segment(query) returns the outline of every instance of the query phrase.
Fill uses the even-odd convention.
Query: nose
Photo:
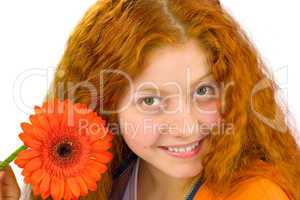
[[[175,137],[190,137],[195,134],[199,133],[199,120],[196,115],[192,112],[188,112],[186,108],[181,111],[179,111],[175,113],[166,114],[166,115],[162,123],[164,125],[163,131],[161,132],[169,134]]]

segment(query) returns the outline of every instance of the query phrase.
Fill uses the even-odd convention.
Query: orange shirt
[[[194,200],[292,200],[292,199],[288,197],[287,193],[278,185],[272,181],[266,178],[257,176],[257,177],[250,178],[238,184],[235,188],[232,193],[226,195],[220,196],[214,196],[206,185],[202,185],[195,195]]]
[[[214,195],[205,182],[199,189],[196,194],[193,200],[257,200],[294,200],[293,196],[288,190],[283,182],[280,182],[283,180],[278,171],[271,165],[261,160],[255,160],[252,164],[250,169],[241,172],[237,174],[238,179],[237,180],[230,189],[230,191],[223,195]]]

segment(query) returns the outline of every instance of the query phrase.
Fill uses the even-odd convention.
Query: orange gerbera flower
[[[56,99],[49,102],[45,102],[42,107],[35,106],[35,114],[30,116],[30,123],[21,123],[21,127],[23,132],[18,135],[27,148],[19,153],[14,163],[22,168],[22,173],[25,183],[31,184],[34,195],[40,195],[44,199],[51,195],[54,200],[66,199],[65,200],[75,199],[88,194],[88,190],[95,191],[97,187],[97,183],[101,178],[103,173],[107,171],[107,165],[112,159],[112,155],[108,150],[112,145],[113,134],[105,128],[105,121],[99,116],[85,105],[80,103],[74,104],[68,100],[60,101]]]

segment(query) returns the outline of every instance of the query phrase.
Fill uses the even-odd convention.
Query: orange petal
[[[31,183],[31,179],[30,176],[24,176],[24,181],[23,179],[24,183],[29,184]]]
[[[50,114],[52,115],[48,115],[48,119],[50,126],[52,130],[59,130],[60,126],[60,122],[57,114]]]
[[[40,128],[36,126],[32,126],[31,124],[23,122],[22,124],[21,122],[21,128],[23,129],[24,133],[29,134],[37,140],[42,141],[45,139],[46,139],[47,133],[43,130]]]
[[[64,111],[65,107],[63,103],[59,100],[55,100],[57,99],[53,100],[52,100],[44,103],[43,106],[43,111],[44,109],[47,113],[52,114],[62,114]]]
[[[21,173],[21,175],[30,177],[32,175],[32,171],[25,170],[23,169]]]
[[[111,142],[103,141],[96,141],[98,142],[94,142],[91,147],[91,151],[98,152],[102,152],[108,150],[112,145],[112,143]]]
[[[32,128],[33,128],[31,124],[24,122],[23,121],[20,125],[22,129],[25,133],[32,133]]]
[[[30,159],[40,156],[40,152],[30,149],[26,149],[18,153],[17,158],[20,159]]]
[[[58,110],[56,110],[59,106],[61,104],[60,101],[59,101],[56,99],[53,100],[44,102],[42,107],[45,111],[46,110],[47,113],[54,113]]]
[[[89,108],[88,108],[86,104],[80,103],[75,103],[74,106],[74,108],[77,112],[82,113],[90,113],[93,111]]]
[[[42,193],[50,192],[49,188],[50,186],[50,177],[48,173],[45,173],[45,174],[40,184],[40,189]]]
[[[64,192],[63,189],[64,191],[64,181],[59,178],[55,176],[54,175],[51,179],[51,187],[50,192],[54,200],[61,200]]]
[[[73,195],[66,181],[65,180],[64,187],[64,200],[71,200],[73,196]]]
[[[34,158],[28,162],[25,166],[24,170],[29,171],[27,172],[32,171],[39,169],[42,165],[42,162],[40,158],[41,157],[38,157]]]
[[[41,143],[32,136],[29,134],[24,133],[21,133],[20,132],[19,137],[24,143],[27,147],[30,147],[34,149],[39,149],[41,147]]]
[[[32,189],[34,196],[38,196],[40,193],[39,189],[37,185],[32,185]]]
[[[78,184],[79,184],[81,193],[79,194],[82,196],[84,196],[88,194],[88,189],[86,184],[82,178],[83,177],[78,176],[76,177]]]
[[[97,162],[93,160],[88,160],[87,164],[88,162],[87,168],[89,168],[96,169],[98,172],[103,173],[107,171],[108,167],[104,164]]]
[[[112,153],[105,151],[104,152],[96,153],[94,153],[90,154],[90,158],[92,158],[96,160],[98,162],[104,163],[108,163],[112,160],[113,156]]]
[[[35,126],[34,128],[33,126],[33,132],[34,136],[40,140],[40,141],[44,141],[47,140],[48,134],[45,130],[39,127]]]
[[[43,177],[45,174],[44,170],[43,169],[39,169],[33,172],[31,177],[32,183],[33,184],[38,185],[41,181]]]
[[[90,137],[91,143],[93,143],[99,141],[99,140],[104,141],[112,141],[113,137],[114,137],[112,133],[106,129],[108,128],[106,126],[104,130],[105,131],[103,131],[98,134],[91,134]],[[101,126],[103,126],[102,124]]]
[[[87,130],[88,130],[89,135],[92,135],[97,136],[92,139],[101,139],[103,140],[106,136],[108,133],[108,131],[106,127],[102,124],[100,120],[95,120],[93,119],[89,121],[89,125]]]
[[[37,114],[35,115],[30,115],[29,120],[30,118],[30,120],[34,127],[35,126],[39,127],[45,130],[46,131],[50,130],[50,128],[48,120],[44,114]]]
[[[97,190],[97,186],[96,181],[93,181],[95,180],[91,177],[90,176],[88,173],[84,172],[82,172],[81,176],[87,185],[88,189],[92,191],[96,191]]]
[[[44,192],[42,192],[41,195],[42,198],[45,199],[50,195],[50,192],[48,191]]]
[[[64,186],[65,182],[63,178],[60,178],[59,181],[60,188],[60,192],[58,196],[59,198],[59,200],[63,198],[64,194]]]
[[[75,197],[79,197],[80,193],[81,193],[80,191],[80,187],[75,178],[73,177],[69,177],[71,178],[67,178],[67,183],[72,193]]]
[[[34,110],[36,114],[42,114],[43,113],[43,109],[42,108],[38,106],[34,106]]]
[[[114,137],[114,135],[112,134],[113,133],[109,131],[105,137],[103,139],[110,141],[112,141]]]
[[[91,168],[86,168],[86,170],[85,170],[89,176],[89,177],[95,181],[98,181],[100,178],[101,174],[99,173],[95,170]]]
[[[24,159],[16,158],[14,161],[15,164],[21,168],[24,168],[27,163],[29,160]]]

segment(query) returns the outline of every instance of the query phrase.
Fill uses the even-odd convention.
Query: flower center
[[[66,143],[62,143],[58,145],[56,150],[57,154],[61,157],[67,157],[71,155],[72,153],[72,143],[70,142],[64,142]]]
[[[43,159],[45,160],[44,167],[48,172],[52,176],[70,176],[73,174],[78,174],[79,171],[85,167],[83,162],[87,159],[86,156],[88,153],[87,149],[80,140],[83,138],[77,137],[74,133],[73,135],[69,134],[70,135],[64,134],[66,135],[61,135],[52,135],[55,137],[50,138],[47,144],[47,148],[44,149],[43,154]]]
[[[51,142],[49,151],[50,153],[50,158],[52,161],[52,163],[54,163],[58,166],[71,166],[73,165],[80,160],[82,152],[82,147],[80,143],[76,137],[68,136],[64,136],[62,137],[58,137],[54,139]]]

